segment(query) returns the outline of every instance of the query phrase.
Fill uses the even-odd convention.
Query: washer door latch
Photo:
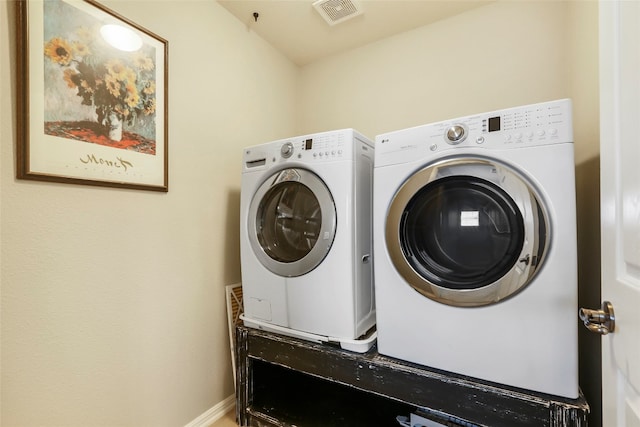
[[[613,306],[609,301],[604,301],[600,310],[596,310],[581,308],[579,310],[579,316],[585,326],[589,331],[603,335],[606,335],[615,331],[615,318]]]

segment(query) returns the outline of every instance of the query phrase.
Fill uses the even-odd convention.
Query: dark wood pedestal
[[[380,355],[374,346],[369,352],[362,354],[346,351],[329,344],[318,344],[238,325],[236,329],[236,376],[237,418],[240,426],[270,427],[275,426],[320,427],[368,427],[399,426],[396,416],[414,413],[447,426],[536,427],[587,427],[588,404],[582,395],[576,401],[504,386],[421,366]]]

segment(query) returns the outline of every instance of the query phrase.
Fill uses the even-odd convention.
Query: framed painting
[[[20,0],[17,4],[18,147],[17,152],[17,177],[24,179],[159,191],[168,191],[168,42],[117,13],[92,0]]]

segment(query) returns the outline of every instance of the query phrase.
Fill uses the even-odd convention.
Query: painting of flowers
[[[154,155],[155,151],[155,134],[156,90],[154,54],[153,47],[146,45],[133,52],[123,51],[109,45],[100,34],[101,23],[94,18],[81,12],[70,4],[55,0],[45,2],[44,40],[45,72],[45,133]]]
[[[18,178],[102,186],[122,187],[158,191],[168,191],[167,90],[167,64],[168,42],[144,28],[94,0],[18,0],[17,14],[18,140]],[[126,10],[126,2],[118,5]]]

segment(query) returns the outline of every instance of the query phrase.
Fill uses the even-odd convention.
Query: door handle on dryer
[[[579,310],[579,316],[585,326],[589,331],[603,335],[606,335],[615,331],[615,316],[613,306],[609,301],[604,301],[600,310],[596,310],[581,308]]]

